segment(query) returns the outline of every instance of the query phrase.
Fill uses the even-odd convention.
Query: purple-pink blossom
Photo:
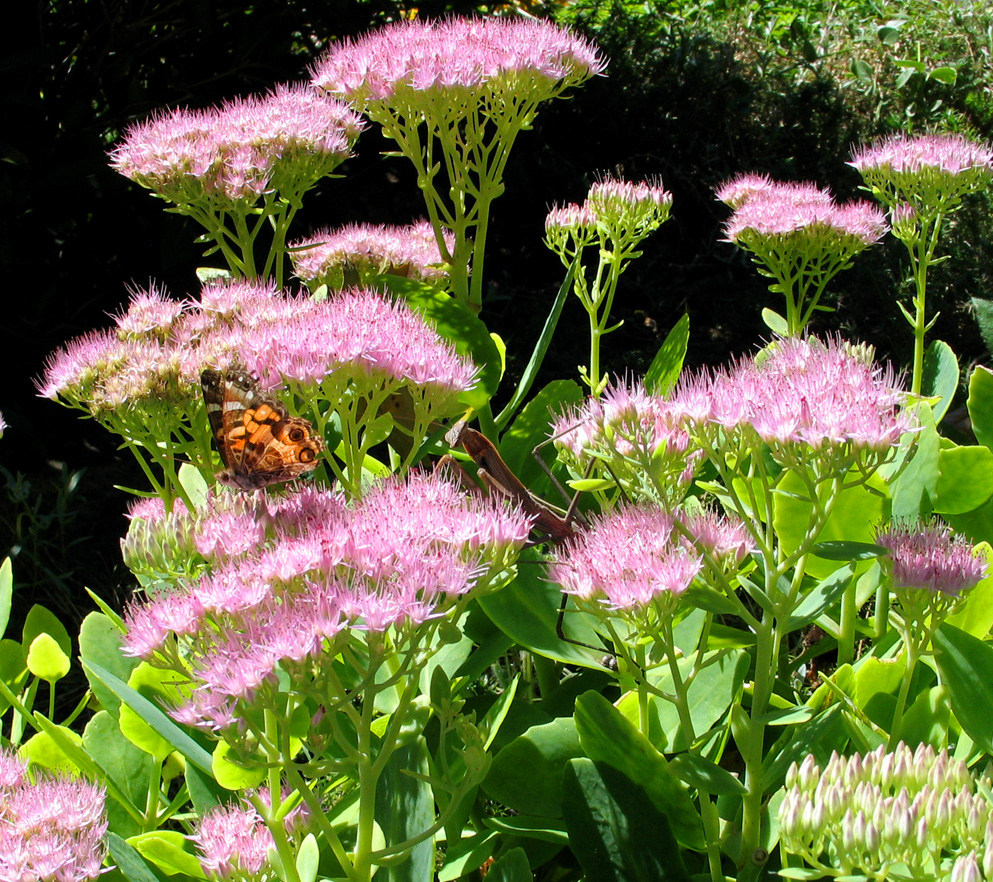
[[[452,18],[439,21],[414,20],[392,23],[362,37],[338,42],[314,68],[313,82],[330,93],[361,105],[371,101],[413,100],[417,92],[464,97],[486,87],[504,87],[521,98],[538,102],[603,71],[605,63],[591,43],[549,22],[533,19],[487,18],[470,19]]]
[[[863,173],[874,170],[888,170],[900,174],[914,174],[929,170],[937,171],[953,176],[977,169],[993,170],[993,147],[986,143],[972,140],[961,134],[939,134],[917,135],[899,134],[881,140],[871,145],[863,145],[855,150],[850,165]]]
[[[468,592],[485,590],[490,578],[503,571],[525,543],[532,523],[518,508],[467,495],[439,475],[414,473],[404,481],[393,479],[379,483],[350,505],[332,491],[308,486],[279,498],[260,494],[233,507],[220,499],[204,509],[194,531],[211,567],[186,587],[158,595],[125,611],[127,653],[144,658],[171,657],[177,640],[183,648],[197,687],[176,713],[178,719],[214,730],[231,724],[239,702],[253,700],[260,690],[274,689],[278,670],[304,673],[334,662],[336,640],[352,632],[409,629],[442,614]],[[225,530],[243,530],[247,539],[223,539]]]
[[[974,551],[967,537],[960,534],[953,535],[948,527],[936,522],[926,523],[894,523],[877,533],[876,542],[887,550],[892,561],[892,575],[894,588],[924,589],[934,593],[956,596],[973,587],[988,574],[986,564]]]
[[[84,780],[37,771],[32,782],[23,771],[19,782],[13,773],[16,762],[8,751],[0,750],[0,768],[6,767],[5,781],[0,788],[0,880],[37,880],[41,882],[82,882],[99,877],[107,850],[103,838],[108,826],[105,808],[105,790]]]
[[[266,390],[278,388],[288,380],[315,387],[332,375],[339,375],[343,387],[349,382],[407,384],[428,388],[440,407],[474,385],[477,369],[405,303],[392,301],[370,291],[354,291],[321,301],[288,295],[265,282],[236,282],[204,286],[199,302],[187,301],[176,307],[177,315],[165,332],[162,325],[143,323],[140,335],[133,315],[159,310],[160,295],[155,291],[134,293],[131,307],[117,320],[118,332],[94,331],[75,339],[48,357],[38,393],[98,415],[137,404],[172,414],[199,399],[199,376],[204,367],[225,368],[237,362],[252,371]]]
[[[393,226],[366,224],[354,224],[335,230],[323,230],[306,239],[291,243],[290,255],[296,274],[311,286],[326,284],[334,291],[343,287],[364,287],[375,276],[389,274],[431,282],[443,280],[447,275],[435,230],[429,222],[422,221],[407,226]],[[447,253],[451,254],[455,246],[454,236],[446,231],[444,240]],[[355,276],[354,282],[349,281],[349,273]]]
[[[194,834],[191,838],[200,854],[201,867],[208,876],[215,879],[242,878],[257,878],[268,865],[268,851],[275,849],[275,843],[269,830],[255,809],[247,805],[222,805],[211,809],[203,815]]]
[[[748,425],[767,443],[800,445],[817,450],[849,444],[853,449],[881,452],[896,446],[902,434],[915,426],[911,414],[900,407],[904,396],[891,367],[878,367],[850,346],[837,339],[826,340],[790,338],[776,341],[757,358],[742,359],[729,368],[687,377],[679,385],[670,402],[672,408],[683,411],[687,419],[699,426],[719,426],[728,430]]]
[[[771,182],[763,186],[749,183],[750,179],[737,178],[718,190],[719,198],[734,205],[734,211],[724,227],[726,239],[750,248],[756,248],[760,240],[802,237],[809,248],[811,239],[823,238],[825,248],[843,251],[859,250],[881,240],[888,230],[885,215],[878,207],[864,200],[836,204],[829,193],[811,184],[786,184]]]
[[[674,530],[672,516],[655,506],[624,506],[595,519],[589,528],[563,544],[549,568],[549,578],[561,585],[564,592],[587,601],[601,602],[609,609],[636,613],[658,601],[671,612],[674,599],[684,592],[702,568],[702,559],[698,551],[680,539]]]
[[[308,87],[282,85],[266,96],[241,98],[226,102],[222,107],[203,110],[181,109],[159,114],[128,129],[122,142],[111,152],[111,164],[117,171],[166,199],[181,206],[221,201],[222,207],[241,203],[252,204],[270,189],[295,194],[306,189],[347,158],[363,124],[353,109]]]

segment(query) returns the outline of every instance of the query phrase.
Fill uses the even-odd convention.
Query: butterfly
[[[223,371],[207,369],[201,373],[201,385],[210,426],[224,469],[215,476],[219,483],[245,491],[254,491],[272,484],[291,480],[316,468],[318,454],[324,450],[324,442],[306,419],[290,416],[286,406],[276,398],[262,392],[254,378],[245,369],[233,367]]]

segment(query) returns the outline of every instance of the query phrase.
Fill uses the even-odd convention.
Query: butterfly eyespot
[[[316,451],[312,448],[307,447],[300,450],[298,460],[303,463],[311,463],[316,457]]]
[[[289,432],[289,440],[295,443],[299,443],[305,439],[306,435],[302,428],[298,427],[292,427]]]

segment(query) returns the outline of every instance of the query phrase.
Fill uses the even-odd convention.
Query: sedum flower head
[[[701,555],[691,546],[680,540],[674,530],[672,517],[655,506],[629,506],[619,508],[596,519],[591,527],[565,542],[549,569],[549,578],[561,585],[564,592],[583,600],[603,605],[606,609],[641,618],[652,608],[662,615],[671,615],[679,598],[702,568]]]
[[[552,207],[547,216],[545,224],[546,244],[563,258],[571,260],[571,249],[592,242],[598,237],[601,241],[601,248],[611,247],[625,249],[642,240],[668,219],[673,197],[658,180],[633,182],[610,177],[605,177],[590,187],[587,198],[582,205],[573,204]]]
[[[251,879],[276,878],[275,873],[265,872],[269,866],[268,852],[275,849],[275,843],[271,833],[256,810],[248,805],[232,804],[214,807],[204,814],[191,838],[197,848],[201,866],[209,878],[220,880],[247,878]]]
[[[914,426],[911,414],[899,408],[903,397],[892,369],[875,366],[866,354],[837,339],[791,338],[776,341],[757,358],[740,360],[730,368],[692,376],[682,381],[671,399],[672,408],[683,411],[689,421],[704,430],[736,431],[747,428],[772,447],[774,456],[791,460],[809,456],[804,451],[846,451],[885,454],[898,443],[902,434]]]
[[[313,83],[334,95],[365,108],[377,102],[397,106],[426,107],[430,101],[447,100],[465,103],[470,95],[511,93],[524,103],[540,102],[603,71],[605,63],[590,43],[546,21],[496,18],[476,19],[453,18],[434,22],[417,20],[393,23],[357,39],[338,42],[314,68]]]
[[[904,524],[894,523],[877,533],[876,542],[887,549],[891,560],[893,585],[898,589],[918,589],[957,597],[980,582],[988,574],[986,565],[976,554],[967,537],[961,534],[953,535],[947,526],[934,522],[927,524],[912,523]]]
[[[888,230],[884,214],[874,205],[864,200],[837,205],[829,192],[809,183],[779,183],[762,176],[746,175],[731,180],[717,190],[718,198],[732,206],[733,211],[724,228],[726,239],[751,252],[761,274],[775,280],[770,290],[786,296],[786,323],[788,336],[799,336],[815,311],[824,288],[833,276],[850,265],[850,260],[858,253],[881,240]]]
[[[699,453],[691,448],[688,426],[682,414],[661,397],[647,393],[641,381],[619,381],[607,387],[600,398],[588,398],[581,406],[567,410],[553,420],[550,431],[560,455],[569,463],[577,474],[586,473],[592,463],[606,477],[619,481],[629,496],[637,499],[650,498],[661,504],[679,502],[692,479]]]
[[[9,769],[0,789],[0,880],[37,880],[41,882],[82,882],[98,878],[107,850],[103,838],[108,826],[105,808],[105,790],[84,780],[40,772],[28,775],[22,764],[20,781],[11,772],[19,762],[8,751],[0,750],[0,769]]]
[[[111,164],[117,171],[177,206],[210,206],[213,210],[251,207],[266,193],[274,190],[288,196],[302,193],[348,158],[362,128],[360,117],[344,103],[331,99],[308,87],[282,85],[266,96],[242,98],[226,102],[222,107],[199,110],[178,109],[129,127],[123,140],[111,153]]]
[[[747,195],[730,196],[727,191],[733,188],[733,182],[720,190],[728,198],[736,199],[735,209],[725,225],[726,239],[754,251],[775,246],[779,250],[789,246],[806,255],[809,250],[812,258],[820,252],[842,255],[845,260],[867,247],[880,241],[888,230],[885,216],[875,205],[863,200],[841,204],[835,203],[828,192],[807,184],[786,184],[772,183]]]
[[[986,185],[993,174],[993,148],[988,143],[975,141],[959,134],[929,134],[916,136],[899,134],[856,149],[849,164],[858,170],[875,195],[892,209],[901,203],[907,203],[923,216],[930,217],[937,211],[946,211],[955,207],[964,194]]]
[[[291,243],[291,257],[296,274],[312,289],[325,284],[333,291],[347,287],[367,287],[376,283],[377,277],[386,274],[433,283],[442,282],[448,277],[434,228],[428,221],[422,221],[408,226],[353,224],[334,231],[324,230],[307,239]],[[449,255],[454,247],[454,238],[446,232],[444,244]]]
[[[477,498],[468,499],[450,482],[434,475],[413,474],[407,481],[390,480],[374,486],[362,499],[347,507],[342,497],[319,488],[300,488],[280,498],[257,494],[233,507],[220,500],[210,503],[194,530],[211,567],[186,588],[158,595],[127,610],[127,651],[133,656],[191,667],[197,688],[175,715],[186,723],[216,730],[236,725],[238,711],[270,696],[284,671],[290,673],[294,688],[307,692],[321,679],[323,666],[333,666],[343,643],[366,634],[416,634],[420,625],[457,607],[469,592],[480,593],[512,563],[527,538],[531,522],[520,510]],[[221,536],[240,525],[247,528],[244,541],[234,542]]]
[[[911,879],[948,878],[953,866],[973,852],[986,855],[993,847],[993,829],[988,821],[993,808],[964,763],[923,744],[912,750],[901,741],[890,753],[883,746],[867,754],[843,757],[834,752],[826,765],[820,765],[812,755],[788,770],[779,816],[782,848],[832,875],[862,874],[878,878],[895,864],[905,864]],[[968,872],[964,863],[956,872]]]

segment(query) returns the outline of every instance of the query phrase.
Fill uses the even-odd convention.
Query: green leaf
[[[532,727],[509,743],[496,754],[482,787],[487,794],[510,808],[533,815],[562,817],[562,772],[569,760],[584,755],[575,724],[571,718],[558,718],[546,724]]]
[[[688,753],[682,753],[673,757],[669,765],[672,772],[683,782],[699,791],[720,796],[743,796],[747,790],[738,778],[719,766],[701,756]]]
[[[993,450],[993,372],[982,366],[977,366],[973,371],[970,377],[967,404],[972,429],[979,443]]]
[[[958,388],[960,372],[958,362],[954,352],[944,341],[936,340],[927,349],[924,356],[922,379],[922,392],[925,397],[936,397],[940,399],[933,407],[935,423],[940,423],[950,407]]]
[[[94,662],[89,662],[83,665],[96,677],[117,695],[124,705],[130,708],[159,735],[190,762],[206,774],[211,775],[212,756],[176,724],[156,705],[106,669]]]
[[[485,825],[489,828],[506,834],[556,843],[564,845],[568,843],[568,834],[563,819],[540,816],[522,815],[518,815],[489,817],[484,819]]]
[[[951,66],[939,66],[930,71],[929,78],[946,85],[954,85],[957,81],[957,69]]]
[[[916,437],[916,443],[913,455],[906,467],[891,483],[891,514],[894,519],[914,520],[921,515],[930,515],[930,500],[934,495],[938,477],[938,458],[941,440],[934,423],[931,408],[923,407],[917,410],[922,426]]]
[[[26,618],[22,633],[22,642],[25,647],[29,647],[40,634],[47,634],[54,638],[64,655],[68,657],[72,656],[72,642],[67,630],[54,613],[40,605],[34,605],[30,610]]]
[[[761,315],[764,324],[775,334],[782,336],[788,336],[789,327],[785,318],[775,311],[768,308],[763,308]]]
[[[119,714],[120,699],[96,677],[91,677],[86,667],[88,663],[92,662],[101,666],[125,682],[139,663],[138,659],[125,656],[121,650],[121,633],[111,618],[104,614],[94,612],[87,615],[80,628],[79,637],[79,651],[90,688],[102,707],[111,712],[115,717]]]
[[[577,270],[578,259],[569,269],[558,291],[538,340],[535,345],[528,363],[510,400],[500,413],[495,418],[495,423],[498,429],[503,429],[510,421],[529,391],[539,371],[541,364],[550,345],[564,304],[572,287],[574,275]]]
[[[586,879],[602,882],[689,882],[689,876],[679,855],[679,848],[670,830],[669,819],[636,783],[609,764],[597,764],[587,759],[575,759],[568,764],[564,778],[566,816],[571,848],[584,870]]]
[[[9,619],[11,609],[13,589],[12,568],[11,559],[7,557],[0,566],[0,638],[5,634]]]
[[[941,680],[948,689],[953,712],[967,734],[987,753],[993,753],[993,730],[990,726],[990,710],[993,706],[993,647],[955,627],[945,623],[936,632],[932,642],[936,653],[935,657]]]
[[[27,665],[29,670],[33,675],[46,682],[53,684],[67,675],[70,669],[70,657],[64,653],[56,640],[50,634],[42,633],[32,641],[27,654]]]
[[[211,770],[214,778],[221,787],[231,791],[249,790],[261,784],[266,779],[266,769],[260,761],[257,765],[247,765],[229,757],[239,755],[227,742],[219,741],[213,750]]]
[[[519,644],[530,650],[553,660],[589,667],[600,668],[603,654],[560,639],[556,632],[562,593],[556,585],[545,579],[545,567],[533,550],[521,554],[516,577],[508,586],[478,599],[480,606],[497,627]],[[564,622],[564,632],[570,639],[597,646],[597,634],[587,625],[583,614],[569,611]]]
[[[885,553],[887,549],[873,543],[844,541],[825,541],[816,543],[812,549],[812,553],[825,560],[848,561],[855,561],[873,559]]]
[[[127,685],[134,693],[149,701],[152,707],[165,706],[180,702],[184,697],[178,686],[178,675],[174,672],[153,667],[146,662],[142,662],[131,672]],[[130,702],[124,701],[119,711],[119,722],[121,730],[128,739],[161,762],[172,751],[173,746],[166,734],[160,732],[150,720]]]
[[[654,358],[645,375],[645,388],[650,394],[663,396],[669,392],[676,383],[682,370],[689,339],[689,314],[684,314],[670,331]]]
[[[490,882],[533,882],[533,877],[526,853],[522,848],[517,847],[509,850],[493,863],[486,872],[486,879]],[[427,875],[420,878],[429,878]]]
[[[855,542],[870,543],[874,538],[875,527],[882,520],[885,498],[861,483],[843,490],[836,495],[834,506],[829,517],[816,537],[819,542]],[[788,472],[780,481],[774,507],[774,524],[784,552],[792,553],[809,540],[808,532],[813,506],[803,498],[807,492],[806,486],[794,472]],[[815,556],[808,558],[807,571],[813,577],[821,579],[838,569],[838,561],[833,559],[827,560]],[[823,496],[830,492],[830,481],[818,485],[818,492]],[[872,478],[870,485],[880,480]]]
[[[822,580],[811,590],[807,592],[789,619],[786,629],[788,632],[796,630],[815,620],[841,597],[854,575],[851,566],[846,566],[835,571]]]
[[[971,298],[971,300],[980,332],[987,349],[988,353],[993,354],[993,301],[975,297]]]
[[[933,500],[933,511],[943,514],[961,514],[978,508],[993,496],[993,450],[984,446],[956,446],[938,451],[938,479]]]
[[[189,842],[183,834],[177,831],[157,830],[131,837],[128,842],[143,858],[169,876],[184,875],[200,879],[206,878],[198,859],[192,852],[187,850]]]
[[[300,882],[315,882],[319,870],[320,850],[316,838],[313,833],[308,833],[297,852],[296,865],[297,872]]]
[[[430,773],[428,752],[422,737],[397,749],[390,758],[376,785],[376,817],[380,822],[387,846],[398,844],[430,827],[434,820],[434,800],[430,785],[422,777]],[[417,882],[431,878],[435,860],[434,838],[430,837],[411,848],[402,864],[380,867],[376,876],[387,882]]]
[[[577,698],[574,720],[585,755],[599,764],[608,764],[639,784],[653,804],[667,818],[673,833],[680,843],[690,848],[703,849],[704,843],[701,818],[681,782],[670,770],[664,756],[606,699],[597,692],[589,691]]]
[[[145,862],[138,852],[117,834],[110,832],[105,836],[109,853],[114,863],[129,882],[161,882],[160,878]]]
[[[106,711],[99,711],[88,722],[83,732],[82,746],[86,752],[118,789],[115,798],[126,803],[130,812],[140,815],[146,805],[148,796],[148,783],[151,779],[153,759],[128,741],[120,731],[116,719]]]
[[[487,831],[486,833],[457,840],[450,843],[445,855],[445,862],[438,874],[438,882],[451,882],[479,868],[492,854],[499,839],[499,834],[494,831]]]
[[[82,743],[81,737],[70,729],[49,723],[47,729],[37,733],[22,745],[19,751],[19,756],[37,765],[56,771],[72,771],[79,770],[88,771],[92,763],[84,756],[80,756],[74,748],[78,748]],[[87,765],[80,766],[80,759]]]

